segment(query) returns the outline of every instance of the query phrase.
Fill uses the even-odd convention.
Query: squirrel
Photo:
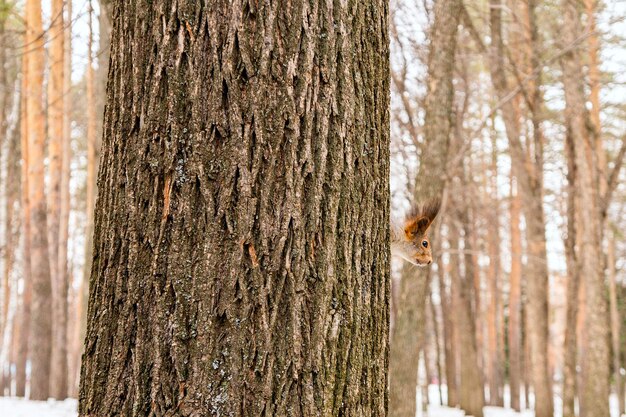
[[[416,205],[409,212],[403,222],[391,222],[391,254],[397,256],[417,266],[424,266],[432,264],[432,254],[430,242],[427,235],[427,231],[437,215],[440,209],[441,203],[440,199],[434,199],[421,206]]]

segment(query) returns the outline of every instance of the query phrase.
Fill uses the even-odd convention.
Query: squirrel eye
[[[426,240],[422,241],[422,245],[424,248],[428,248],[429,243],[427,242],[429,241]]]

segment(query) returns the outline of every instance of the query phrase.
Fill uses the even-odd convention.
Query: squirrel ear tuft
[[[408,238],[412,239],[424,236],[427,230],[432,222],[429,218],[425,217],[417,217],[408,221],[405,227],[405,232]]]
[[[441,201],[438,197],[437,199],[433,199],[427,202],[422,208],[421,212],[421,216],[425,217],[429,219],[431,223],[437,215],[440,209],[441,205]]]
[[[441,199],[432,199],[422,206],[421,207],[417,206],[408,214],[404,229],[407,236],[410,239],[423,236],[434,220],[440,209],[441,203]]]

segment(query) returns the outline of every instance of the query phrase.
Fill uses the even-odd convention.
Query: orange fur
[[[397,233],[392,240],[392,252],[406,260],[418,266],[424,266],[432,263],[432,249],[427,234],[429,228],[439,212],[441,203],[437,198],[428,202],[422,206],[416,206],[410,211],[405,220],[403,226],[403,233]]]

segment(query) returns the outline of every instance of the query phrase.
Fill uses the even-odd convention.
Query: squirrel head
[[[427,233],[429,228],[440,210],[441,203],[439,199],[428,201],[424,206],[414,208],[408,215],[404,223],[404,241],[401,248],[401,256],[408,261],[418,266],[425,266],[431,264],[433,259],[432,256],[431,245]]]

